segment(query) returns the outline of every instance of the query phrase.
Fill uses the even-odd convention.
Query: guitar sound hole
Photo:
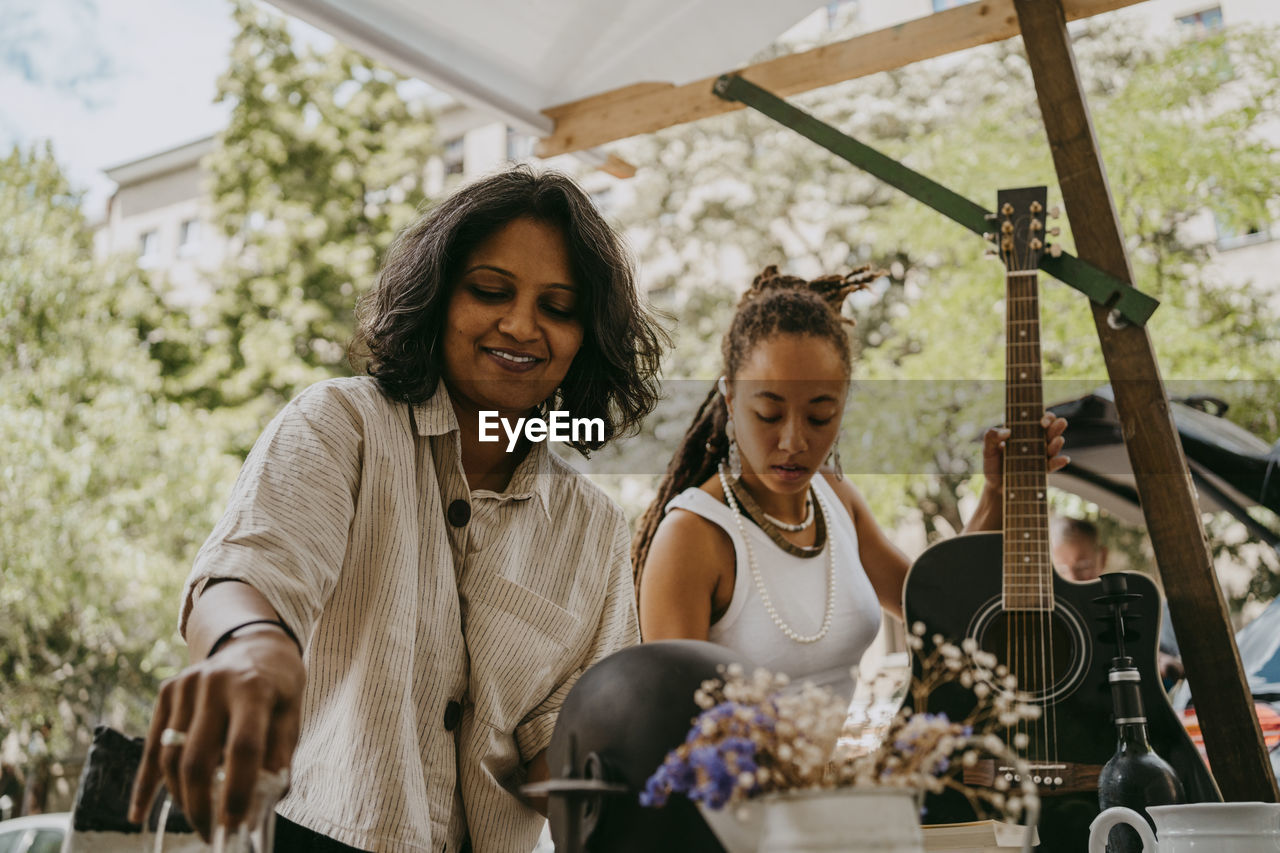
[[[1000,599],[996,598],[978,613],[969,633],[983,650],[991,653],[1017,677],[1017,690],[1030,696],[1032,701],[1039,705],[1060,701],[1076,689],[1082,680],[1088,664],[1086,654],[1087,644],[1082,620],[1076,612],[1059,601],[1053,611],[1007,611],[1000,606]]]

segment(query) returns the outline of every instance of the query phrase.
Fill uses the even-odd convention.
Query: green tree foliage
[[[13,731],[25,738],[40,719],[53,724],[53,753],[63,755],[77,740],[81,749],[93,725],[106,719],[141,732],[159,679],[171,673],[182,659],[174,629],[178,589],[234,472],[233,463],[206,439],[207,419],[163,397],[160,366],[149,345],[163,310],[156,293],[134,268],[96,263],[79,203],[49,152],[15,149],[0,162],[0,448],[0,657],[0,742]]]
[[[173,386],[207,408],[240,408],[245,415],[235,444],[243,450],[269,416],[300,389],[316,380],[346,372],[345,352],[354,324],[353,306],[359,294],[371,285],[387,244],[425,201],[424,169],[432,148],[432,121],[422,99],[404,96],[405,80],[340,44],[321,50],[297,45],[284,20],[256,4],[241,2],[233,10],[238,29],[227,70],[219,80],[219,99],[232,104],[231,118],[207,164],[216,223],[232,241],[232,259],[215,281],[215,297],[205,320],[207,347],[196,352]]]
[[[1003,412],[1003,277],[998,264],[983,260],[983,242],[917,202],[877,182],[790,131],[748,110],[630,141],[623,154],[635,162],[660,164],[637,175],[636,205],[624,214],[659,306],[682,317],[669,375],[711,378],[719,368],[718,344],[734,302],[756,271],[771,262],[802,275],[873,261],[890,271],[876,300],[855,298],[856,383],[845,422],[842,455],[884,523],[920,522],[930,538],[961,523],[960,500],[973,491],[979,466],[978,438]],[[1274,441],[1280,352],[1273,298],[1258,282],[1224,281],[1208,262],[1214,233],[1195,228],[1211,211],[1227,222],[1266,222],[1268,200],[1280,198],[1277,150],[1262,132],[1280,97],[1274,34],[1232,33],[1203,41],[1151,44],[1137,32],[1113,24],[1079,34],[1076,49],[1139,287],[1163,301],[1149,326],[1166,379],[1260,381],[1220,387],[1244,426]],[[1021,42],[1012,41],[821,90],[799,99],[803,108],[990,209],[998,188],[1048,183],[1052,203],[1060,197]],[[1047,400],[1065,399],[1104,383],[1106,375],[1086,298],[1061,283],[1044,279],[1041,286]],[[1065,218],[1063,244],[1074,251]]]
[[[207,165],[216,223],[231,240],[230,261],[213,279],[214,300],[191,316],[168,310],[158,295],[164,288],[127,263],[95,261],[78,202],[49,154],[16,151],[0,164],[0,445],[5,448],[0,496],[0,654],[0,742],[12,731],[26,738],[38,718],[54,722],[52,752],[61,757],[84,743],[91,726],[105,720],[135,733],[143,731],[158,682],[186,658],[174,629],[179,589],[197,549],[217,519],[241,457],[271,415],[303,385],[344,371],[356,297],[370,285],[389,241],[424,202],[423,171],[432,147],[431,117],[402,79],[341,46],[318,50],[297,46],[281,18],[244,2],[233,11],[239,28],[219,96],[233,104],[230,121]]]

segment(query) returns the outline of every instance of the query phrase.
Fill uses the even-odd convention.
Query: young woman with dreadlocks
[[[903,585],[911,561],[884,535],[859,491],[841,474],[837,444],[851,372],[851,357],[841,305],[849,294],[867,287],[878,274],[865,267],[848,274],[805,281],[768,267],[743,296],[723,342],[724,373],[699,410],[643,519],[633,549],[642,636],[647,641],[682,638],[708,640],[733,648],[758,665],[852,695],[851,670],[878,632],[882,608],[901,618]],[[1001,455],[1007,430],[992,428],[984,436],[985,491],[964,532],[998,529],[1001,524]],[[1066,421],[1045,413],[1049,470],[1061,469],[1069,460],[1060,454]]]

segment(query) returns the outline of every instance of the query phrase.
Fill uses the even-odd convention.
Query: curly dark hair
[[[740,300],[728,330],[721,342],[725,378],[731,381],[758,344],[778,334],[810,335],[833,342],[848,374],[852,366],[846,327],[854,323],[839,312],[848,294],[867,288],[883,272],[864,265],[846,275],[825,276],[811,281],[779,273],[776,265],[763,269]],[[727,410],[724,398],[713,385],[667,468],[656,497],[641,518],[633,546],[633,575],[637,592],[650,545],[670,500],[686,488],[707,481],[727,454],[729,445],[726,433]]]
[[[539,172],[522,165],[472,183],[447,198],[397,235],[373,289],[359,301],[357,330],[349,351],[353,366],[377,378],[385,394],[394,399],[417,404],[434,394],[444,366],[440,345],[448,303],[465,263],[475,247],[516,219],[531,218],[560,228],[564,232],[574,277],[582,286],[578,312],[584,331],[583,343],[559,389],[543,406],[572,411],[576,417],[601,418],[605,425],[603,440],[569,443],[584,455],[635,429],[658,401],[657,373],[666,336],[637,299],[632,261],[618,236],[604,220],[584,191],[569,176],[553,171]]]

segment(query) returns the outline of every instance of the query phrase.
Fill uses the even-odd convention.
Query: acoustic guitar
[[[931,648],[931,637],[938,634],[957,644],[970,637],[1017,676],[1018,688],[1040,707],[1041,716],[1003,732],[1011,746],[1019,733],[1028,736],[1025,751],[1041,796],[1040,851],[1079,853],[1087,848],[1088,825],[1100,810],[1097,797],[1097,775],[1115,750],[1116,740],[1107,675],[1116,646],[1113,613],[1101,581],[1074,583],[1058,576],[1051,563],[1048,525],[1046,443],[1040,420],[1043,415],[1037,269],[1045,249],[1045,186],[998,192],[996,245],[1006,268],[1006,427],[1011,431],[1003,458],[1003,531],[959,536],[934,544],[915,561],[906,580],[903,605],[908,626],[921,621],[927,628],[924,651],[913,659],[913,680],[921,679],[921,661]],[[1162,688],[1156,664],[1162,602],[1155,582],[1141,573],[1124,573],[1124,646],[1140,670],[1151,744],[1177,770],[1191,802],[1220,800],[1217,788]],[[956,684],[942,685],[928,697],[926,710],[956,719],[966,716],[975,702],[972,692]],[[965,799],[952,792],[926,800],[925,823],[965,821],[976,817]],[[1013,769],[989,759],[964,772],[967,785],[990,786],[1000,774],[1012,781]]]

